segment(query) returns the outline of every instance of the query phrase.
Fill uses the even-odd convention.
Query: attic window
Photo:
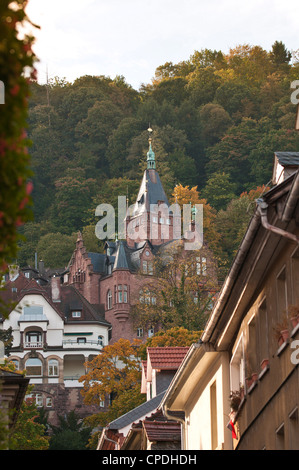
[[[72,312],[72,318],[80,318],[81,316],[81,311],[79,310],[75,310],[73,311]]]

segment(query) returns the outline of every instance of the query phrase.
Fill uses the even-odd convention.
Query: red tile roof
[[[174,421],[170,421],[166,419],[160,410],[147,417],[146,417],[142,424],[147,436],[149,441],[180,441],[181,437],[181,427],[179,423]]]
[[[178,369],[181,363],[185,357],[190,347],[149,347],[147,349],[148,355],[152,368],[157,369],[170,370],[174,370]]]

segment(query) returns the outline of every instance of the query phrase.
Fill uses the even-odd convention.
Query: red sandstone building
[[[156,168],[155,155],[152,149],[150,138],[149,150],[147,154],[147,168],[144,172],[136,202],[127,212],[124,223],[125,229],[125,239],[113,241],[107,240],[105,246],[105,253],[93,253],[86,250],[81,234],[79,232],[75,250],[69,264],[65,282],[73,286],[92,304],[98,304],[106,319],[112,326],[110,333],[110,343],[122,338],[130,339],[138,338],[145,339],[155,333],[155,327],[148,326],[147,331],[134,325],[130,313],[132,305],[138,298],[138,293],[141,288],[153,280],[153,268],[155,256],[172,243],[180,239],[181,221],[176,205],[170,206]]]

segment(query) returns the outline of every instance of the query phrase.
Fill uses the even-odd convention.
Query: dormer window
[[[81,318],[81,311],[79,310],[76,310],[72,311],[72,318]]]

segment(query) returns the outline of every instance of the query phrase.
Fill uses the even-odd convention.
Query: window
[[[25,272],[25,276],[26,278],[30,278],[30,273],[29,272]]]
[[[104,337],[102,336],[98,336],[98,344],[103,347],[104,345]]]
[[[72,318],[80,318],[81,316],[81,311],[77,310],[76,311],[72,311]]]
[[[126,303],[127,303],[128,298],[127,295],[127,285],[124,285],[123,288],[123,302]]]
[[[127,303],[128,301],[128,286],[126,285],[118,285],[116,290],[117,300],[118,303]]]
[[[207,259],[204,257],[197,257],[196,260],[196,273],[197,275],[201,275],[206,276],[207,274]]]
[[[48,363],[48,375],[51,376],[56,376],[60,375],[58,373],[59,370],[58,361],[54,359],[50,359]]]
[[[268,329],[267,308],[266,299],[265,297],[259,305],[258,314],[258,332],[257,330],[258,338],[258,351],[259,355],[258,360],[259,364],[265,359],[269,358],[268,335]]]
[[[42,340],[42,333],[38,331],[28,331],[25,336],[25,347],[30,348],[42,348],[43,345]]]
[[[109,289],[107,293],[107,308],[110,309],[112,308],[112,293],[110,289]]]
[[[154,334],[154,328],[150,328],[148,331],[148,337],[152,337]]]
[[[46,400],[46,407],[49,408],[53,406],[53,402],[52,397],[47,397]]]
[[[122,301],[123,298],[122,293],[122,285],[118,285],[118,303],[122,303],[123,299]]]
[[[285,450],[285,434],[284,423],[282,423],[276,430],[276,450]]]
[[[137,328],[137,337],[139,338],[143,337],[143,328]]]
[[[299,446],[298,435],[299,431],[298,416],[298,407],[296,406],[289,415],[290,423],[289,433],[290,443],[289,449],[292,450],[299,450]]]
[[[77,344],[85,344],[86,342],[86,338],[84,337],[78,337],[77,340]]]
[[[147,274],[147,270],[148,272],[147,268],[148,264],[147,266],[147,261],[143,261],[142,266],[142,270],[144,274]]]
[[[149,261],[148,264],[148,273],[149,275],[153,275],[153,262]]]
[[[240,389],[240,386],[244,388],[245,378],[245,369],[244,352],[243,335],[241,337],[234,352],[231,360],[230,369],[230,374],[231,390],[236,391]]]
[[[211,426],[211,444],[212,450],[216,449],[218,445],[218,439],[217,418],[217,401],[216,386],[216,382],[215,382],[211,385],[210,390],[210,404]]]
[[[15,366],[15,370],[19,370],[19,360],[17,359],[10,359],[10,363],[11,361]]]
[[[281,271],[277,277],[277,322],[281,321],[284,312],[286,311],[287,307],[287,290],[286,275],[286,271],[285,266]]]
[[[36,358],[29,358],[26,362],[25,368],[27,372],[28,376],[42,376],[42,363],[40,359]]]
[[[40,393],[31,393],[33,394],[26,395],[26,399],[30,399],[31,400],[35,403],[37,407],[42,407],[43,405],[43,395]]]

